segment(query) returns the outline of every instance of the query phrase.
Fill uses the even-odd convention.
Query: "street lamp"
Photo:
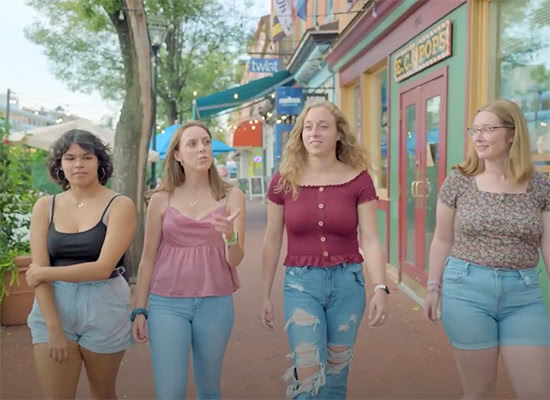
[[[149,34],[154,61],[153,82],[153,118],[152,147],[153,151],[156,151],[156,124],[157,102],[157,91],[158,69],[158,53],[160,48],[164,42],[167,31],[167,24],[165,19],[161,16],[152,16],[148,18]],[[153,190],[156,186],[156,162],[151,162],[151,187]]]

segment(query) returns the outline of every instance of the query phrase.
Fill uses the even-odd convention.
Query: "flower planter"
[[[14,260],[19,270],[19,282],[8,288],[9,294],[4,297],[0,311],[1,319],[1,325],[5,326],[26,324],[27,318],[32,308],[34,297],[34,290],[27,285],[25,274],[29,267],[32,261],[31,256],[19,256]],[[9,286],[9,274],[4,275],[4,284]]]

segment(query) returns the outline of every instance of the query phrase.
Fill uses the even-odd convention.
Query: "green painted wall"
[[[418,0],[406,0],[400,5],[387,17],[366,36],[340,60],[333,66],[333,70],[337,71],[356,55],[362,51],[362,49],[375,39],[408,10]]]
[[[549,281],[546,269],[545,268],[544,261],[541,256],[541,259],[538,266],[540,281],[541,288],[544,296],[547,307],[550,314],[550,295],[549,297],[550,288]]]
[[[382,248],[385,252],[386,248],[386,212],[383,210],[378,210],[377,213],[378,228],[379,236],[382,247]]]
[[[396,84],[392,75],[390,114],[391,122],[390,141],[390,191],[391,195],[390,212],[390,264],[398,266],[398,253],[399,199],[399,89],[443,66],[448,66],[447,109],[447,169],[463,160],[464,154],[464,122],[465,114],[466,78],[465,70],[467,46],[466,40],[467,34],[467,10],[465,5],[460,7],[434,24],[450,19],[452,24],[452,56],[435,65]],[[395,51],[391,58],[391,71],[394,69]],[[411,38],[412,42],[419,36]]]

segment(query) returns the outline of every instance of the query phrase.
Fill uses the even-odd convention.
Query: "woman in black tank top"
[[[30,232],[32,264],[26,275],[27,281],[35,290],[35,300],[28,322],[32,334],[35,361],[42,390],[45,398],[75,398],[82,362],[86,367],[90,390],[93,396],[99,398],[116,398],[115,385],[117,373],[125,350],[132,343],[129,305],[130,293],[128,285],[122,276],[124,255],[132,240],[136,226],[136,213],[133,201],[104,187],[113,171],[109,149],[94,135],[86,131],[70,130],[59,138],[52,148],[49,161],[49,174],[65,191],[55,196],[46,196],[38,200],[33,209]]]

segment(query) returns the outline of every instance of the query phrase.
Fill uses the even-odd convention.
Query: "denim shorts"
[[[449,341],[455,348],[468,350],[485,349],[497,346],[550,346],[550,325],[547,310],[543,299],[536,268],[528,268],[516,270],[488,267],[449,257],[446,263],[443,276],[442,299],[442,322]]]
[[[59,281],[52,282],[57,311],[65,334],[69,340],[75,341],[84,348],[96,353],[108,354],[123,351],[133,343],[130,316],[130,289],[125,279],[121,275],[107,280],[75,283]],[[36,299],[27,321],[32,335],[32,344],[48,343],[47,328]]]

